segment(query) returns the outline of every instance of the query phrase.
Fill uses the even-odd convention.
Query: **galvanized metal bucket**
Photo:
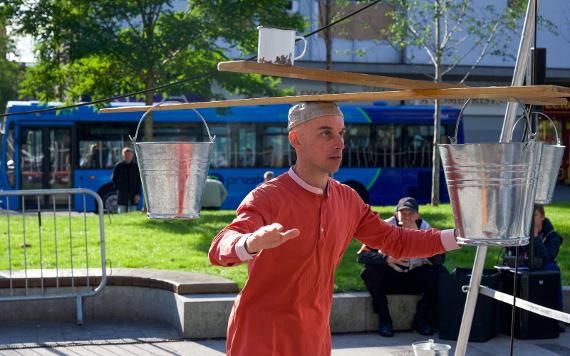
[[[454,216],[455,225],[459,232],[458,243],[469,245],[491,245],[512,246],[528,244],[530,227],[532,219],[540,162],[543,146],[543,142],[535,142],[533,133],[528,142],[518,143],[446,144],[438,145]]]
[[[459,243],[470,245],[497,245],[508,246],[523,245],[528,243],[540,163],[543,145],[542,141],[519,143],[453,144],[438,145],[446,179],[456,227],[460,231]]]
[[[210,162],[210,157],[213,150],[215,136],[212,137],[206,122],[202,116],[195,110],[205,126],[209,138],[209,142],[136,142],[140,126],[146,117],[145,116],[160,104],[152,106],[141,118],[136,129],[135,137],[130,139],[134,145],[142,183],[144,191],[144,196],[149,218],[156,219],[191,219],[199,217],[201,202]]]
[[[542,204],[549,204],[552,200],[562,159],[564,154],[565,146],[560,145],[560,139],[554,122],[546,115],[539,112],[538,114],[548,119],[555,130],[556,138],[556,145],[548,144],[544,144],[541,162],[540,164],[539,175],[535,199],[535,203]]]

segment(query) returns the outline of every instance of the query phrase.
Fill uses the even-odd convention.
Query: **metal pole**
[[[463,315],[456,346],[455,356],[461,356],[465,355],[471,328],[479,290],[479,288],[486,258],[487,246],[479,246],[476,251],[475,260],[465,303]]]
[[[487,250],[487,246],[479,246],[477,249],[465,305],[456,348],[455,352],[455,356],[461,356],[465,355],[471,328],[481,280],[485,262]],[[524,76],[527,66],[528,55],[534,32],[534,20],[536,16],[536,9],[535,5],[538,6],[538,1],[533,0],[529,0],[526,13],[512,81],[512,86],[519,86],[523,84]],[[512,138],[512,131],[516,118],[517,104],[508,102],[499,143],[506,143],[511,142]]]
[[[535,5],[538,6],[538,1],[533,0],[529,0],[522,32],[515,66],[511,86],[520,86],[523,84],[526,71],[530,48],[534,32],[534,28],[536,13]],[[518,102],[508,102],[502,128],[501,136],[499,142],[504,143],[512,142],[512,133],[515,121],[516,121],[516,112],[518,108]]]

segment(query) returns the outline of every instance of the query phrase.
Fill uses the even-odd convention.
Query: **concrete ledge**
[[[204,294],[202,295],[193,295],[179,296],[178,303],[184,305],[184,336],[190,338],[202,338],[225,337],[229,315],[236,295],[220,294]],[[338,333],[376,331],[378,326],[378,320],[377,315],[373,313],[371,297],[368,292],[356,292],[352,293],[334,293],[330,319],[331,332]],[[415,312],[416,304],[420,297],[416,295],[389,295],[388,300],[395,330],[406,330],[411,329],[411,323]]]
[[[351,293],[338,293],[334,295],[330,321],[331,331],[335,333],[349,332],[376,331],[378,327],[378,318],[373,309],[371,295],[367,292],[353,292]],[[393,326],[394,330],[410,330],[417,303],[420,299],[420,295],[387,295],[388,305],[393,322]]]
[[[225,337],[229,315],[237,293],[236,283],[221,278],[182,272],[138,269],[114,269],[107,287],[99,295],[85,299],[83,311],[85,320],[129,319],[134,320],[156,320],[165,322],[177,328],[180,334],[188,338],[204,338]],[[368,292],[334,293],[330,320],[331,332],[336,333],[376,331],[378,319],[373,312],[371,297]],[[75,319],[75,299],[54,299],[49,300],[5,302],[0,303],[0,320],[50,320]],[[421,296],[411,295],[388,295],[388,301],[395,331],[410,329],[417,302]],[[564,286],[563,290],[565,311],[570,311],[570,286]],[[11,294],[9,288],[2,288],[0,292],[0,297]],[[29,286],[29,294],[40,294],[40,289]],[[59,291],[72,291],[71,287],[64,287],[61,283]],[[94,276],[89,278],[92,285],[100,277]],[[56,288],[46,288],[46,294],[52,293]],[[0,285],[6,282],[0,273]],[[20,288],[14,291],[20,295],[24,290]],[[59,277],[60,282],[70,277]],[[79,278],[75,277],[75,287]]]
[[[185,272],[147,269],[113,269],[107,280],[107,286],[98,295],[84,299],[83,308],[83,316],[85,320],[127,319],[142,320],[156,320],[166,322],[178,329],[181,335],[188,336],[193,334],[186,327],[195,325],[185,321],[209,320],[210,316],[204,313],[200,314],[200,309],[191,308],[184,295],[199,296],[203,293],[219,293],[224,296],[231,296],[232,304],[238,288],[236,283],[220,277]],[[0,271],[0,297],[13,295],[20,296],[26,295],[37,296],[68,293],[91,290],[86,287],[88,282],[92,288],[100,284],[102,271],[84,271],[82,276],[77,270],[72,278],[71,271],[61,270],[57,271],[57,279],[55,270],[47,270],[42,273],[38,270],[25,271]],[[0,302],[0,320],[63,320],[76,318],[76,300],[72,298],[56,299],[9,301]],[[211,326],[194,337],[208,337],[207,333],[211,331]],[[226,314],[224,323],[227,324],[229,309]],[[10,289],[10,274],[12,289]],[[220,324],[221,320],[214,323]]]
[[[177,294],[202,293],[238,293],[238,288],[236,283],[227,279],[215,276],[180,271],[149,269],[116,268],[107,272],[107,286],[133,286],[167,290]],[[101,269],[89,269],[89,273],[84,270],[75,271],[75,276],[72,277],[71,270],[44,270],[42,274],[41,270],[15,271],[0,271],[0,288],[10,288],[10,282],[9,278],[11,275],[13,288],[40,288],[43,282],[43,287],[56,287],[56,283],[59,287],[69,287],[73,285],[79,287],[89,285],[96,286],[101,282]],[[27,275],[27,281],[23,278]]]

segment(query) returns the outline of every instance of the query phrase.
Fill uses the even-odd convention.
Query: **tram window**
[[[130,146],[129,134],[134,132],[132,125],[122,125],[106,123],[90,123],[78,125],[77,133],[78,137],[79,159],[79,168],[84,169],[111,169],[118,162],[122,159],[121,152],[124,147]]]
[[[153,141],[163,142],[165,141],[198,142],[202,142],[201,123],[154,123],[153,132]]]
[[[230,167],[255,167],[256,138],[256,134],[255,125],[252,123],[241,123],[239,124],[232,124],[232,127],[230,143]]]
[[[288,132],[286,126],[282,125],[270,125],[261,127],[261,149],[258,155],[258,162],[263,167],[273,167],[271,168],[287,167],[291,165],[293,160],[291,154],[291,149],[288,138]]]
[[[372,167],[399,167],[402,154],[401,150],[402,136],[402,126],[394,124],[383,124],[381,125],[376,125],[372,128],[375,132],[375,139],[372,145],[372,154],[370,159]]]
[[[220,168],[229,167],[231,154],[230,151],[230,124],[211,124],[209,128],[211,135],[215,136],[214,149],[212,155],[211,164],[212,168]]]
[[[343,152],[343,165],[346,167],[357,167],[362,168],[369,167],[373,167],[373,158],[374,154],[371,149],[370,144],[371,129],[370,125],[347,125],[344,143],[345,143],[345,148]]]
[[[7,173],[7,177],[10,187],[15,188],[15,158],[14,135],[14,131],[13,126],[7,130],[6,145],[6,160],[5,164],[6,164],[5,168]]]
[[[400,167],[432,167],[433,151],[433,125],[406,125],[402,132],[402,145]],[[445,143],[448,141],[447,137],[450,131],[448,125],[441,125],[440,138],[440,143]]]

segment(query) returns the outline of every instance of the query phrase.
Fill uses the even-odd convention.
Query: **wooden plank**
[[[520,100],[524,102],[535,103],[537,99],[541,104],[546,102],[559,105],[563,105],[566,99],[563,97],[570,97],[570,88],[543,85],[542,86],[498,87],[479,87],[440,89],[407,90],[397,91],[330,94],[275,97],[264,98],[234,99],[217,101],[186,103],[165,104],[155,108],[156,111],[167,110],[179,110],[197,108],[210,108],[240,106],[267,105],[272,104],[285,104],[302,102],[317,101],[352,102],[363,102],[381,100],[404,100],[427,99],[457,99],[480,98],[513,101]],[[99,111],[103,113],[116,112],[140,112],[148,110],[151,106],[139,106],[135,107],[107,108]]]
[[[439,89],[446,88],[465,87],[464,85],[444,83],[435,83],[430,81],[414,80],[387,76],[373,75],[358,73],[337,71],[314,68],[300,67],[263,63],[259,63],[251,61],[231,61],[227,62],[220,62],[218,65],[218,71],[224,71],[241,73],[258,74],[281,77],[318,81],[351,84],[396,89]]]
[[[525,99],[524,101],[526,104],[542,106],[553,105],[564,105],[569,102],[568,101],[567,99],[563,98],[537,98],[533,99]],[[556,102],[556,104],[553,103]]]

